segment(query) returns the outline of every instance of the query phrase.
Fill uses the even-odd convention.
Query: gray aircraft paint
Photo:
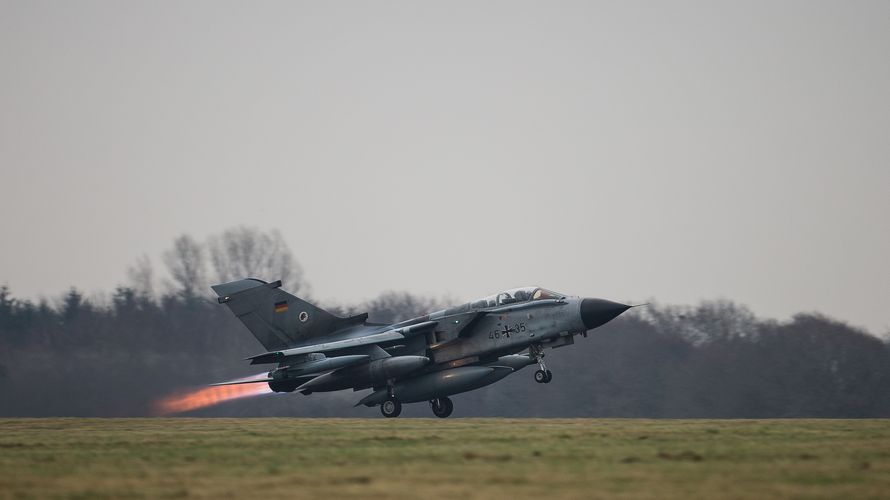
[[[448,396],[490,385],[529,365],[537,363],[541,368],[535,372],[535,382],[547,383],[553,378],[543,361],[544,349],[573,345],[575,336],[606,323],[632,307],[607,300],[565,296],[536,286],[507,290],[496,295],[391,325],[367,323],[367,313],[342,319],[280,289],[281,281],[269,283],[256,279],[244,279],[211,287],[219,296],[219,302],[226,305],[263,345],[275,349],[246,359],[253,364],[277,364],[265,380],[273,391],[310,393],[369,388],[374,390],[355,405],[379,406],[386,417],[398,416],[402,403],[429,401],[436,416],[447,417],[454,407]]]

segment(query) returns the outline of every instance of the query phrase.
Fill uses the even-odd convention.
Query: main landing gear
[[[391,418],[397,417],[400,415],[402,408],[402,404],[396,398],[391,396],[385,401],[381,404],[380,409],[384,417]]]
[[[394,418],[399,416],[402,410],[402,403],[395,397],[393,389],[393,383],[390,379],[387,384],[388,397],[380,406],[380,410],[384,417],[390,418]]]
[[[447,397],[440,397],[442,398],[437,398],[430,401],[431,408],[435,416],[442,418],[446,418],[452,414],[454,406],[452,401]]]
[[[447,396],[430,400],[430,405],[434,415],[440,418],[446,418],[452,414],[454,407],[453,403]],[[389,418],[394,418],[399,416],[402,410],[402,404],[397,398],[391,396],[380,405],[380,410],[383,416]]]
[[[540,368],[534,373],[534,380],[538,383],[550,383],[553,377],[551,371],[546,366],[543,360],[544,356],[543,348],[539,345],[532,345],[528,354],[536,360]]]

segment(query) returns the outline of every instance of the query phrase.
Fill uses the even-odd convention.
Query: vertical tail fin
[[[269,283],[253,278],[249,278],[211,286],[217,294],[219,302],[226,305],[267,350],[279,350],[321,336],[325,335],[354,324],[361,324],[368,316],[362,315],[350,318],[340,318],[280,289],[281,280]]]

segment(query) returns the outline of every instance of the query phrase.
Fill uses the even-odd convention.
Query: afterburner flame
[[[164,398],[156,402],[154,406],[154,412],[158,415],[167,415],[195,410],[237,399],[256,396],[272,392],[267,383],[249,383],[249,384],[214,386],[206,387],[182,393],[177,393]],[[246,380],[252,377],[248,377],[240,380]]]

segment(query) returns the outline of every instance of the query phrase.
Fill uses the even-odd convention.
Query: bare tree
[[[750,338],[757,335],[758,329],[757,319],[748,307],[725,300],[716,300],[714,301],[704,301],[695,306],[661,306],[654,304],[641,312],[646,318],[660,329],[677,333],[695,344],[734,339]]]
[[[163,258],[172,279],[177,292],[185,299],[193,299],[205,293],[207,287],[205,254],[202,245],[189,235],[182,235],[174,240],[173,248],[164,253]]]
[[[303,270],[296,261],[278,229],[266,232],[254,227],[241,226],[224,231],[221,235],[211,237],[208,242],[211,259],[218,281],[223,282],[252,277],[268,280],[281,279],[292,292],[298,295],[305,294],[308,290],[303,281]]]
[[[141,297],[148,300],[153,300],[154,296],[154,270],[151,261],[148,256],[143,254],[136,261],[127,271],[128,283],[133,290]]]
[[[382,293],[375,298],[354,309],[358,312],[366,311],[372,313],[371,320],[385,322],[394,322],[412,318],[433,311],[447,307],[448,300],[416,295],[406,292],[387,291]]]

